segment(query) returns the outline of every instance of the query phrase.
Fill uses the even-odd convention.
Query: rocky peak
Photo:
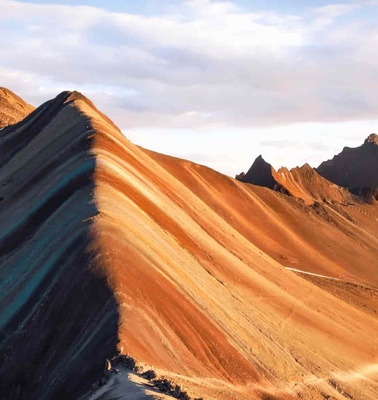
[[[3,128],[9,125],[12,125],[22,120],[23,119],[34,110],[34,107],[26,102],[10,90],[0,86],[0,128]]]
[[[378,135],[374,133],[373,133],[369,135],[365,141],[365,144],[369,143],[373,144],[378,145]]]
[[[317,169],[318,173],[328,180],[340,186],[351,188],[378,187],[378,177],[376,173],[378,169],[378,134],[372,133],[367,138],[361,146],[354,148],[344,148],[342,152],[335,156],[330,160],[323,162]]]
[[[242,173],[236,176],[237,179],[243,182],[250,183],[255,185],[267,187],[272,189],[276,183],[273,177],[272,172],[272,166],[264,160],[260,154],[254,162],[246,174]]]

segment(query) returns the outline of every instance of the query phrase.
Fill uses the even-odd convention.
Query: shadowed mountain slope
[[[254,162],[246,174],[242,173],[235,178],[240,181],[253,184],[259,186],[266,187],[273,190],[277,182],[276,181],[273,176],[274,170],[272,166],[263,159],[261,154]]]
[[[10,125],[12,125],[18,122],[23,119],[34,110],[33,106],[27,103],[11,91],[7,89],[0,87],[0,128]]]
[[[96,375],[119,339],[118,348],[185,387],[192,397],[211,399],[292,399],[298,396],[307,399],[377,399],[378,391],[376,380],[378,352],[376,302],[377,287],[378,209],[376,205],[315,203],[309,205],[275,191],[241,183],[203,166],[143,149],[130,143],[107,117],[99,112],[89,100],[75,93],[63,93],[37,110],[13,129],[6,128],[3,142],[12,156],[3,157],[0,216],[4,222],[0,244],[2,284],[1,315],[3,337],[1,351],[7,361],[0,369],[0,381],[5,382],[10,398],[72,398],[89,388],[90,378]],[[321,282],[285,267],[327,276]],[[34,371],[31,377],[26,376],[32,365]],[[16,137],[24,138],[20,148]],[[353,283],[353,295],[347,288]],[[366,308],[357,300],[362,297]]]
[[[378,187],[378,135],[372,133],[360,147],[354,148],[345,147],[341,153],[337,155],[332,159],[321,163],[316,170],[321,175],[330,181],[342,186],[351,188]]]
[[[78,95],[66,92],[41,106],[22,122],[12,127],[5,128],[0,137],[1,170],[0,175],[0,293],[0,390],[2,399],[75,399],[103,373],[104,360],[115,352],[118,334],[118,305],[91,247],[93,241],[92,220],[99,212],[93,200],[95,160],[91,152],[94,132],[89,118],[81,113],[78,107]]]

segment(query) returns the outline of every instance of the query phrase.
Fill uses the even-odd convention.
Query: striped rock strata
[[[217,399],[339,399],[377,399],[377,366],[378,208],[373,204],[327,204],[309,205],[275,191],[242,183],[200,165],[148,151],[130,143],[110,120],[95,108],[89,100],[77,93],[65,92],[40,107],[15,126],[6,128],[0,133],[0,218],[1,222],[0,243],[0,360],[1,397],[5,399],[75,399],[85,395],[102,373],[105,360],[120,349],[186,388],[190,396]],[[316,274],[301,274],[285,267]]]

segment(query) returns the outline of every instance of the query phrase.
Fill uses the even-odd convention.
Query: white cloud
[[[114,13],[101,8],[77,6],[39,5],[8,0],[0,0],[0,45],[3,56],[0,61],[1,84],[9,87],[36,105],[56,94],[59,90],[75,88],[84,92],[123,129],[147,130],[153,128],[157,131],[168,129],[197,131],[204,137],[208,130],[231,129],[245,139],[241,131],[308,122],[340,122],[352,120],[374,119],[378,114],[377,81],[378,63],[378,28],[375,23],[362,23],[354,13],[375,14],[377,5],[370,2],[333,5],[309,9],[298,15],[268,12],[251,13],[231,2],[217,2],[206,0],[188,0],[156,16]],[[229,145],[223,140],[224,147],[216,154],[224,154]],[[200,154],[193,149],[186,149],[187,154]]]

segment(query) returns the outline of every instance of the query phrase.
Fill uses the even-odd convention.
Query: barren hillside
[[[0,87],[0,129],[6,126],[14,124],[18,122],[24,118],[35,109],[33,106],[27,103],[18,96],[11,91],[7,89]]]
[[[129,142],[113,123],[80,94],[65,92],[37,109],[18,125],[4,129],[0,137],[0,218],[2,222],[0,237],[0,325],[1,329],[0,356],[5,362],[0,365],[1,392],[5,399],[74,399],[89,392],[91,386],[102,374],[105,361],[118,349],[184,387],[192,398],[217,399],[377,399],[378,339],[377,299],[378,293],[378,206],[358,200],[348,201],[317,201],[313,191],[309,202],[295,192],[290,196],[265,188],[242,183],[203,166],[143,149]],[[291,185],[307,176],[305,170],[290,176]],[[329,187],[325,185],[320,196],[327,196]],[[309,182],[320,180],[311,174]]]

